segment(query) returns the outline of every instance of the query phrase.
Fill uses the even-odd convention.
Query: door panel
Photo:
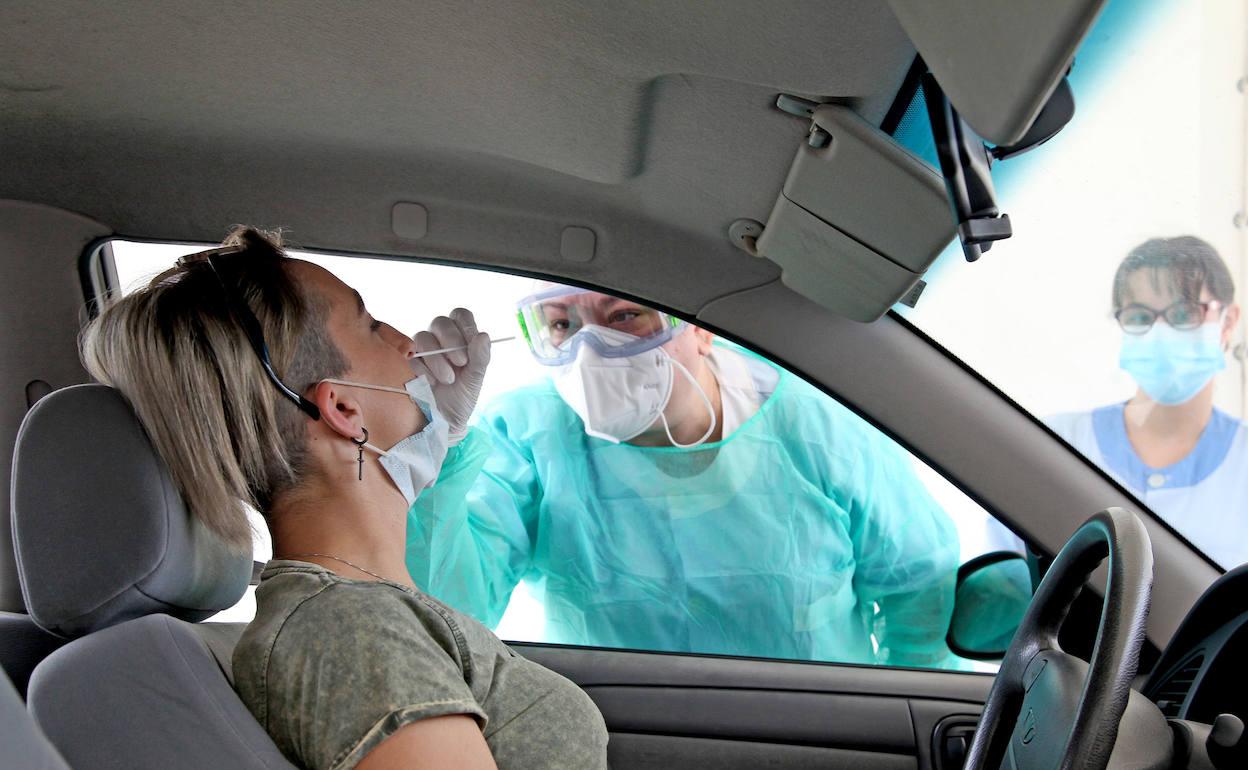
[[[768,768],[861,768],[887,770],[950,770],[958,765],[937,762],[946,740],[933,741],[936,730],[968,724],[977,716],[992,684],[991,675],[620,651],[514,644],[518,653],[559,672],[581,686],[601,709],[611,734],[610,759],[613,770],[669,767]]]
[[[778,744],[612,732],[609,747],[609,764],[612,769],[625,768],[632,770],[669,770],[673,768],[718,768],[724,770],[755,770],[759,768],[783,768],[787,770],[916,770],[917,762],[914,756]]]
[[[915,738],[906,701],[899,698],[757,689],[729,689],[690,687],[594,686],[587,688],[611,728],[626,732],[697,735],[738,740],[758,740],[789,744],[835,746],[847,748],[915,754]]]

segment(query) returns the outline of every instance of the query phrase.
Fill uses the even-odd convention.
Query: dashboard
[[[1248,722],[1248,564],[1227,573],[1207,589],[1189,613],[1155,667],[1142,690],[1168,717],[1209,724],[1221,713],[1233,714]]]

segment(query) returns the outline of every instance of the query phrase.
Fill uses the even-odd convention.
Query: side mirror
[[[960,567],[957,576],[954,609],[946,641],[952,652],[961,657],[977,660],[998,660],[1003,658],[1032,598],[1033,584],[1030,566],[1023,555],[1013,552],[999,551],[976,557]]]

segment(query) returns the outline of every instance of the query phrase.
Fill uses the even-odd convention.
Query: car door
[[[874,593],[859,586],[873,568],[879,583],[896,577],[895,561],[918,562],[934,551],[938,601],[951,601],[959,564],[988,553],[1025,550],[1024,541],[956,487],[840,402],[765,357],[718,338],[713,346],[746,362],[762,384],[758,414],[735,430],[763,446],[774,437],[791,448],[800,444],[823,476],[809,484],[810,471],[777,471],[756,447],[732,456],[732,435],[707,452],[713,464],[734,460],[730,473],[710,485],[725,494],[712,502],[693,476],[662,488],[669,501],[653,511],[673,527],[719,516],[759,516],[739,537],[714,538],[713,529],[695,528],[680,542],[683,589],[697,592],[692,573],[739,573],[799,583],[804,573],[830,569],[847,607],[832,611],[828,602],[799,606],[802,585],[775,593],[783,607],[759,607],[732,601],[733,591],[749,591],[750,581],[738,581],[719,597],[717,624],[734,629],[722,637],[647,632],[656,617],[674,625],[674,596],[659,596],[613,611],[612,620],[644,629],[626,637],[589,633],[575,638],[555,619],[569,599],[543,583],[560,580],[557,564],[589,558],[566,540],[559,531],[534,534],[548,552],[516,587],[495,629],[515,650],[577,682],[599,706],[611,734],[610,756],[612,767],[958,768],[996,665],[953,656],[944,645],[953,605],[941,605],[929,614],[906,613],[892,631],[923,637],[924,653],[890,649],[878,621],[888,618],[887,585]],[[474,303],[480,326],[499,339],[512,334],[514,300],[531,289],[530,280],[498,273],[390,260],[306,254],[356,285],[371,307],[402,324],[420,328],[441,308],[409,305],[399,286],[436,287],[436,296],[449,305]],[[519,341],[498,344],[482,399],[483,422],[495,418],[499,403],[533,397],[519,382],[540,390],[551,376]],[[114,260],[120,287],[130,287],[160,270],[187,246],[114,242],[97,258]],[[787,538],[769,548],[766,525],[812,514],[798,505],[785,509],[782,501],[809,497],[815,520],[825,517],[834,525],[826,532],[810,530],[807,548]],[[656,541],[642,521],[619,518],[614,530],[622,543],[643,542],[648,553],[674,544]],[[655,487],[638,465],[613,465],[632,488]],[[255,608],[249,597],[216,620],[248,621]],[[822,634],[783,624],[784,615],[807,615],[804,627],[827,626]],[[838,626],[865,628],[864,644],[852,645]],[[626,577],[618,565],[603,581],[597,600],[611,596],[610,580]],[[636,553],[598,555],[598,568],[642,555]],[[424,588],[468,612],[462,598],[427,584]],[[778,544],[795,566],[786,572],[771,559]],[[753,486],[765,478],[792,486],[762,493]],[[553,514],[541,526],[557,529],[577,523]],[[799,406],[776,418],[771,412],[792,401]],[[529,416],[554,413],[521,402]],[[269,558],[268,544],[259,542],[256,561]],[[820,460],[824,456],[850,458],[838,467]],[[873,490],[882,485],[902,490],[892,497]],[[547,451],[551,465],[567,464],[566,458]]]
[[[721,768],[855,768],[884,769],[960,767],[971,731],[992,683],[990,674],[892,669],[842,665],[566,648],[516,643],[515,650],[579,683],[600,707],[610,732],[609,757],[612,768],[716,767]]]

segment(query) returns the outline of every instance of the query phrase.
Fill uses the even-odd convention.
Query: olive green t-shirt
[[[256,592],[257,616],[243,633],[232,659],[236,690],[288,759],[313,770],[350,769],[400,727],[421,719],[454,714],[475,716],[499,768],[606,768],[607,733],[601,715],[587,695],[569,680],[514,653],[484,626],[423,593],[395,583],[350,580],[312,563],[277,559],[267,564]]]

